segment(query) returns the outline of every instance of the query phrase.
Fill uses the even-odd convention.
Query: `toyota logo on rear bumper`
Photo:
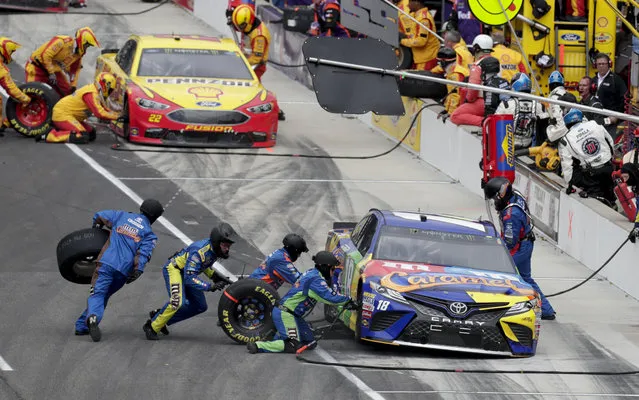
[[[454,314],[458,315],[462,315],[466,313],[468,309],[468,308],[464,303],[460,302],[454,302],[449,305],[449,307],[450,311]]]

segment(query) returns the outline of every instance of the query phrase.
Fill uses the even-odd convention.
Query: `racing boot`
[[[556,318],[556,313],[552,313],[554,314],[542,315],[541,318],[543,320],[555,320]]]
[[[96,130],[94,127],[92,130],[88,132],[88,138],[89,142],[92,142],[96,140],[97,136]]]
[[[89,329],[89,334],[94,342],[99,342],[101,339],[101,332],[98,326],[98,323],[97,316],[93,314],[89,316],[87,320],[87,324]]]
[[[286,118],[284,112],[280,109],[279,108],[278,115],[278,120],[281,121],[285,121]]]
[[[247,342],[247,350],[248,350],[250,354],[254,354],[258,353],[258,348],[257,344],[253,342],[249,342],[248,344]]]
[[[89,334],[89,331],[85,331],[75,330],[75,335],[78,336],[84,336]]]
[[[153,329],[151,325],[151,319],[147,320],[143,327],[143,330],[145,333],[147,340],[159,340],[159,338],[157,334]]]
[[[161,309],[156,309],[149,312],[149,315],[151,319],[152,320],[155,316]],[[160,332],[165,335],[169,335],[169,332],[167,327],[166,325],[161,328]]]

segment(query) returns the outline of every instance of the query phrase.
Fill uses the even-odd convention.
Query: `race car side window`
[[[372,240],[375,234],[377,226],[378,218],[372,213],[366,220],[362,221],[363,225],[361,230],[361,234],[354,243],[362,257],[366,254],[372,244]]]
[[[120,67],[127,75],[130,74],[131,67],[132,65],[136,47],[136,40],[128,40],[118,53],[116,57],[116,62]]]

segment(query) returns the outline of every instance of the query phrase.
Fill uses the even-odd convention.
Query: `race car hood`
[[[368,263],[364,273],[367,280],[375,280],[384,287],[394,290],[402,294],[412,293],[424,296],[445,299],[484,301],[490,297],[505,295],[515,297],[535,296],[535,291],[519,275],[451,266],[434,265],[377,260],[373,260]]]
[[[187,78],[181,80],[177,78],[159,80],[136,78],[135,83],[144,88],[148,94],[149,91],[184,108],[195,109],[199,108],[206,109],[233,110],[253,100],[261,92],[266,92],[262,87],[254,83],[245,81],[224,81],[224,84],[218,83],[200,83]],[[214,80],[207,80],[207,82],[214,82]]]

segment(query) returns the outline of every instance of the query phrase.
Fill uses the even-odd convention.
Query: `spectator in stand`
[[[482,25],[480,21],[475,18],[470,10],[468,3],[468,0],[452,0],[454,6],[448,23],[449,27],[454,29],[459,32],[466,43],[472,43],[477,35],[482,34]]]
[[[505,38],[503,32],[499,31],[496,31],[491,34],[494,44],[492,56],[496,57],[500,62],[500,76],[510,82],[518,72],[526,73],[526,70],[521,53],[505,46]]]
[[[604,109],[625,113],[625,105],[624,101],[627,90],[626,84],[622,78],[612,70],[612,63],[608,55],[599,52],[595,57],[595,65],[598,72],[593,79],[597,85],[597,90],[596,94],[599,98],[602,104]],[[610,123],[604,125],[606,129],[615,140],[617,135],[617,127],[618,119],[614,117],[608,117]]]
[[[615,206],[616,198],[614,191],[614,183],[612,179],[613,166],[611,161],[613,153],[613,140],[605,128],[594,121],[584,121],[582,111],[572,108],[565,114],[564,122],[568,132],[559,139],[559,148],[563,177],[568,185],[565,193],[570,194],[575,192],[573,186],[580,187],[584,191],[579,195],[583,197],[594,196],[604,203],[611,207]]]
[[[446,47],[442,47],[439,51],[437,55],[438,66],[431,71],[431,72],[443,74],[446,79],[459,82],[463,81],[469,76],[470,72],[468,68],[457,64],[457,54],[452,48]],[[452,85],[447,85],[448,93],[444,100],[445,113],[451,115],[459,105],[460,101],[459,91],[459,87]]]
[[[440,43],[436,36],[416,23],[414,31],[406,38],[400,40],[401,45],[411,48],[413,55],[413,65],[412,69],[429,71],[437,65],[437,52],[439,51]],[[433,32],[437,31],[433,17],[426,6],[427,0],[410,0],[409,7],[414,14],[414,18]]]
[[[603,109],[603,106],[600,100],[596,94],[596,87],[592,79],[585,75],[580,81],[578,85],[578,91],[581,97],[579,104],[589,106],[594,108]],[[585,118],[590,121],[594,120],[601,125],[605,125],[607,121],[605,115],[587,112],[583,112]]]

